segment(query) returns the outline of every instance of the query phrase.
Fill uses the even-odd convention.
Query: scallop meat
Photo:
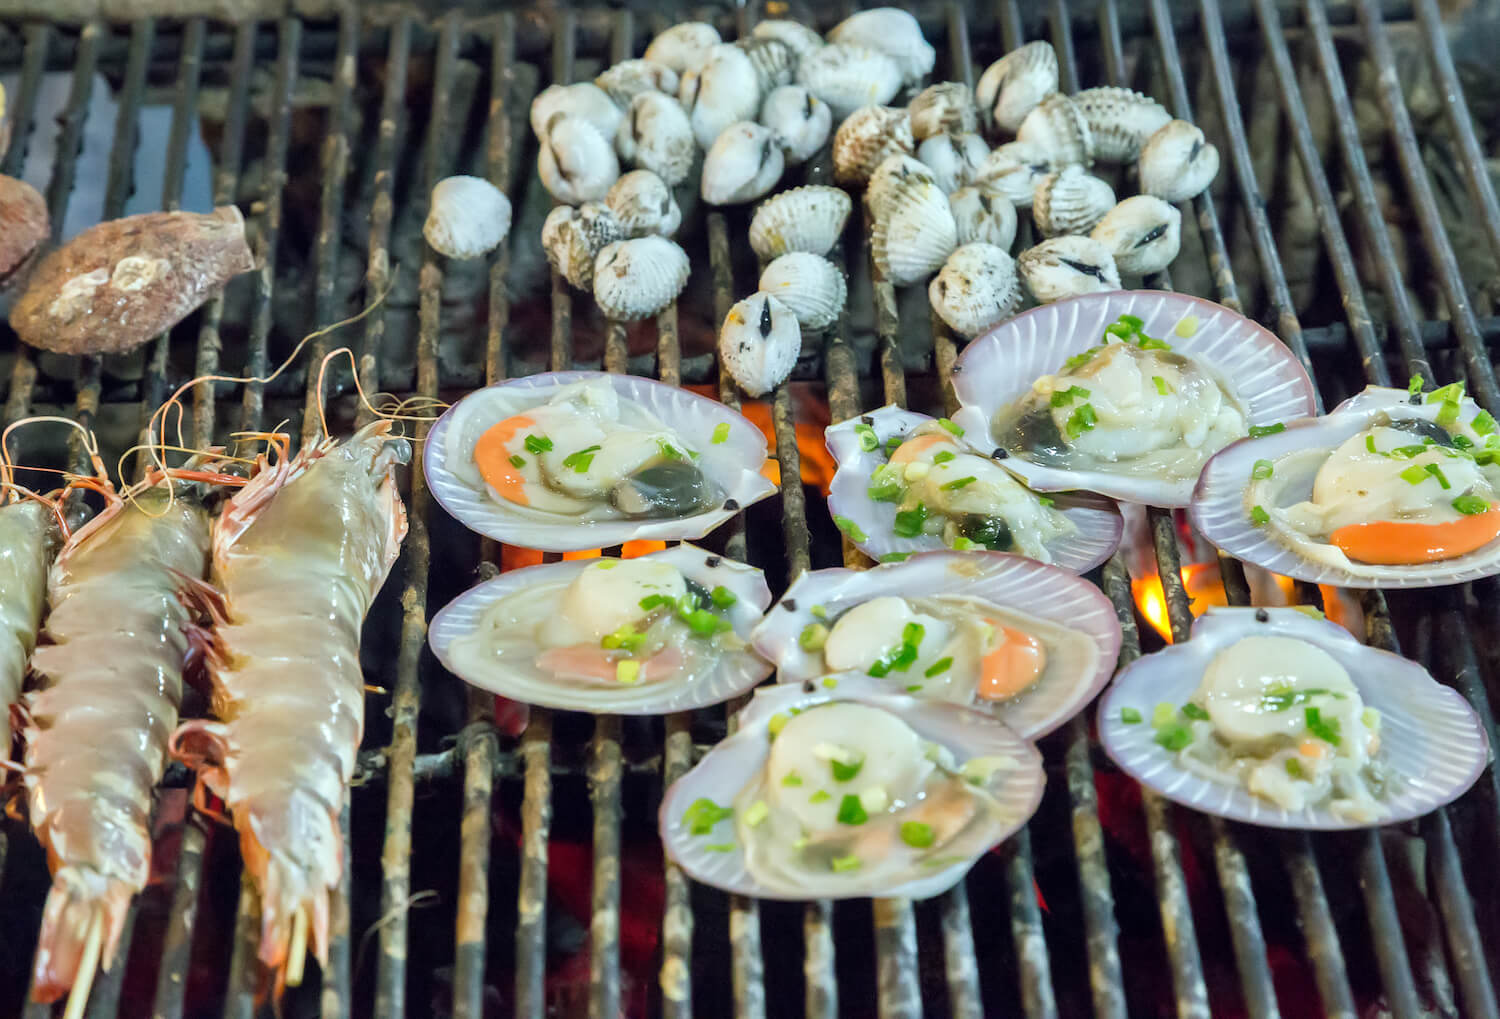
[[[432,248],[450,259],[465,259],[480,257],[497,247],[509,233],[512,215],[510,200],[489,181],[474,176],[453,176],[440,181],[433,189],[428,216],[423,227],[424,237]]]
[[[1051,163],[1060,166],[1077,163],[1086,166],[1092,162],[1093,154],[1092,132],[1079,107],[1067,96],[1055,94],[1045,99],[1027,114],[1017,130],[1016,139],[1040,149]]]
[[[1018,268],[1027,289],[1037,301],[1044,304],[1066,298],[1121,289],[1120,277],[1112,256],[1104,245],[1086,236],[1064,235],[1045,240],[1022,253],[1017,259]]]
[[[1032,211],[1037,228],[1045,238],[1068,234],[1087,234],[1115,205],[1114,191],[1107,182],[1084,171],[1080,166],[1073,164],[1047,176],[1038,186],[1033,200]]]
[[[785,165],[780,144],[769,128],[750,121],[732,124],[723,131],[708,152],[704,160],[701,183],[701,197],[711,205],[729,205],[753,200],[768,193],[780,179]]]
[[[611,187],[605,201],[616,217],[626,237],[632,238],[654,234],[666,237],[673,236],[681,224],[681,211],[670,189],[661,178],[647,170],[635,170],[625,174]]]
[[[625,163],[653,172],[670,186],[675,187],[687,179],[692,171],[698,151],[695,137],[687,114],[675,98],[658,92],[644,92],[634,97],[616,135],[616,147]]]
[[[832,114],[829,107],[801,86],[784,85],[771,91],[762,104],[759,115],[759,122],[772,131],[781,147],[787,164],[794,165],[805,161],[822,149],[827,142],[832,128]]]
[[[748,234],[751,247],[761,260],[769,261],[789,252],[805,252],[825,257],[839,240],[852,209],[852,202],[847,192],[839,188],[817,185],[808,185],[777,193],[758,206],[751,220]]]
[[[685,286],[690,269],[687,255],[680,246],[662,236],[648,236],[611,243],[601,250],[595,261],[594,274],[594,291],[596,302],[607,317],[616,321],[633,321],[656,314],[673,301]]]
[[[964,245],[955,250],[929,285],[929,298],[932,308],[954,332],[967,338],[973,338],[1012,315],[1020,304],[1022,292],[1014,261],[1004,249],[991,244],[977,242]]]
[[[547,129],[546,138],[538,153],[538,172],[544,187],[559,201],[574,205],[603,199],[619,175],[619,164],[612,143],[585,119],[555,114]]]
[[[1134,163],[1138,158],[1142,147],[1149,138],[1172,119],[1170,113],[1157,101],[1136,91],[1120,87],[1102,86],[1078,92],[1071,98],[1090,127],[1094,158],[1105,163]]]
[[[861,45],[830,44],[807,55],[799,62],[796,81],[831,108],[834,118],[840,122],[862,107],[884,105],[894,98],[901,87],[902,73],[897,63],[880,50]]]
[[[917,19],[907,11],[892,7],[881,7],[855,13],[834,27],[827,35],[829,44],[865,47],[882,52],[896,63],[901,77],[898,85],[915,86],[934,70],[936,51],[926,40]],[[872,99],[865,102],[883,103],[887,101],[887,99]]]
[[[1015,133],[1028,115],[1044,100],[1057,92],[1059,84],[1059,67],[1056,54],[1049,42],[1033,41],[1018,48],[991,64],[982,75],[976,88],[976,101],[982,117],[1001,131]]]
[[[917,148],[917,158],[931,168],[939,187],[945,192],[951,192],[972,182],[978,177],[990,151],[989,146],[979,134],[939,134],[928,138]]]
[[[1141,149],[1138,166],[1140,186],[1143,193],[1153,195],[1174,204],[1195,198],[1208,187],[1218,172],[1219,158],[1217,148],[1207,141],[1201,129],[1184,120],[1172,120],[1152,135]]]
[[[909,117],[904,109],[880,106],[865,106],[847,116],[835,131],[832,152],[836,179],[841,183],[857,187],[865,184],[875,169],[890,156],[898,154],[911,155],[915,153],[915,144],[911,133]]]
[[[1016,235],[1018,219],[1015,207],[1001,189],[987,181],[959,189],[948,196],[957,229],[957,237],[960,245],[982,242],[1008,251]]]
[[[847,285],[842,271],[825,257],[805,252],[791,252],[775,259],[767,265],[759,280],[759,290],[789,307],[803,328],[814,331],[824,329],[834,322],[843,308],[847,297]]]
[[[1181,213],[1175,206],[1151,195],[1136,195],[1122,201],[1109,211],[1091,231],[1090,236],[1110,250],[1120,273],[1143,275],[1159,272],[1167,268],[1179,252]]]
[[[719,362],[746,394],[760,397],[782,383],[790,374],[801,352],[801,332],[797,317],[792,309],[771,295],[759,292],[737,303],[731,308],[721,328],[718,340]]]
[[[913,138],[919,143],[938,134],[969,134],[978,130],[978,118],[972,90],[961,82],[945,82],[929,86],[914,97],[907,106]]]

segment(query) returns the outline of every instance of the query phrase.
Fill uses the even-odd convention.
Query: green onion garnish
[[[757,800],[746,809],[744,819],[746,825],[753,828],[759,826],[769,815],[769,806],[762,800]]]
[[[850,763],[846,763],[835,759],[830,761],[831,770],[836,782],[848,782],[855,778],[861,770],[864,762],[863,758]]]
[[[721,843],[705,845],[703,848],[709,851],[722,853],[731,852],[738,848],[737,844],[732,843]]]
[[[711,435],[711,444],[723,444],[728,440],[730,432],[730,425],[726,422],[722,422],[716,425]]]
[[[1430,476],[1423,466],[1414,464],[1400,472],[1399,477],[1409,484],[1415,485],[1420,484],[1425,481]]]
[[[1496,428],[1495,418],[1487,411],[1481,410],[1470,422],[1470,426],[1478,435],[1485,436],[1494,432]]]
[[[1409,445],[1393,448],[1389,453],[1390,456],[1400,459],[1410,459],[1426,451],[1427,445]]]
[[[902,436],[892,436],[886,441],[885,448],[886,455],[888,459],[897,451],[904,441]]]
[[[1255,480],[1263,480],[1270,479],[1273,475],[1273,465],[1271,461],[1263,459],[1259,459],[1254,463],[1251,476]]]
[[[925,504],[919,503],[912,509],[896,513],[893,529],[895,534],[900,537],[913,538],[921,534],[928,514]]]
[[[1337,719],[1322,719],[1319,708],[1309,707],[1304,710],[1307,729],[1315,736],[1334,746],[1338,746],[1340,742],[1339,724]]]
[[[1263,526],[1270,521],[1270,517],[1267,511],[1260,505],[1256,505],[1251,508],[1249,517],[1253,525],[1258,526]]]
[[[922,822],[912,821],[902,822],[900,829],[900,834],[903,842],[914,848],[928,848],[933,844],[935,836],[931,826]]]
[[[508,458],[511,464],[518,469],[524,468],[527,462],[524,458],[518,455],[512,455]]]
[[[955,436],[960,437],[964,436],[965,430],[948,418],[938,418],[938,424]]]
[[[1193,736],[1191,731],[1188,727],[1176,723],[1160,728],[1155,737],[1155,742],[1170,751],[1177,752],[1189,746],[1193,741]]]
[[[903,562],[913,554],[909,552],[894,552],[885,554],[880,557],[881,564]]]
[[[1451,486],[1442,471],[1439,465],[1434,463],[1430,463],[1425,465],[1426,472],[1436,478],[1443,490],[1449,490]]]
[[[1484,498],[1473,494],[1463,494],[1452,500],[1452,505],[1455,510],[1466,515],[1477,515],[1489,511],[1491,505]]]
[[[1170,395],[1172,391],[1170,387],[1164,378],[1160,376],[1153,376],[1152,380],[1157,392],[1161,395]]]
[[[710,597],[714,607],[721,609],[727,608],[735,604],[738,600],[736,595],[735,595],[725,587],[721,585],[714,588],[710,593]]]
[[[698,798],[685,811],[682,819],[693,835],[706,835],[720,822],[733,816],[733,808],[720,806],[709,798]]]
[[[1153,710],[1152,719],[1152,727],[1159,728],[1175,723],[1179,710],[1171,703],[1163,702],[1157,704]]]
[[[960,489],[976,481],[976,477],[972,476],[967,476],[943,484],[939,487],[943,490],[955,490]]]
[[[835,516],[833,520],[838,529],[849,537],[851,541],[858,543],[867,540],[867,535],[854,521],[847,517],[841,516]]]
[[[1424,377],[1419,373],[1413,375],[1410,379],[1408,385],[1408,391],[1409,395],[1416,395],[1421,392],[1425,381]]]
[[[1090,390],[1075,385],[1063,390],[1053,392],[1050,397],[1050,403],[1052,407],[1059,408],[1067,405],[1077,399],[1086,399],[1090,394]]]
[[[600,450],[601,446],[597,444],[574,452],[564,458],[563,466],[571,469],[578,473],[585,473],[589,468],[596,453]]]
[[[1120,714],[1120,719],[1123,724],[1138,724],[1142,722],[1142,716],[1139,710],[1131,707],[1122,707]]]
[[[837,814],[837,821],[842,824],[855,826],[868,822],[868,815],[857,795],[849,794],[842,797]]]
[[[1435,417],[1435,421],[1438,425],[1446,427],[1457,422],[1460,412],[1460,403],[1449,401],[1443,403]]]
[[[942,450],[935,454],[932,462],[935,464],[941,464],[955,459],[955,454],[948,450]]]
[[[830,863],[831,869],[835,872],[845,872],[859,869],[861,865],[861,860],[855,855],[849,854],[830,858]]]
[[[1285,430],[1285,424],[1280,422],[1263,426],[1253,425],[1248,428],[1248,436],[1251,438],[1259,438],[1279,433]]]
[[[1288,775],[1295,779],[1304,779],[1306,776],[1305,772],[1300,763],[1296,758],[1287,758],[1285,762],[1285,769]]]
[[[1456,404],[1465,397],[1465,385],[1461,382],[1454,382],[1439,388],[1427,394],[1424,398],[1424,402],[1428,404],[1437,403],[1452,403]]]
[[[854,431],[858,438],[861,450],[872,451],[878,447],[879,441],[874,429],[869,425],[862,423],[854,425]]]
[[[1371,434],[1367,434],[1365,437],[1365,443],[1367,451],[1373,454],[1378,454],[1379,452],[1376,446],[1375,437]]]
[[[952,657],[944,657],[929,667],[924,672],[925,678],[933,678],[947,671],[952,665],[953,661]]]
[[[1193,702],[1189,702],[1182,705],[1181,710],[1182,714],[1190,719],[1203,721],[1208,720],[1210,716],[1206,710]]]
[[[1097,415],[1091,404],[1085,403],[1075,408],[1067,420],[1066,427],[1069,438],[1076,438],[1085,431],[1092,430],[1097,422]]]
[[[831,799],[831,794],[824,790],[818,790],[809,797],[809,802],[815,804],[825,802]]]
[[[533,434],[526,437],[524,441],[525,449],[535,455],[539,455],[545,452],[551,451],[553,447],[553,443],[551,439],[543,436]]]
[[[803,783],[803,779],[794,771],[788,773],[783,779],[781,783],[782,787],[800,787]]]

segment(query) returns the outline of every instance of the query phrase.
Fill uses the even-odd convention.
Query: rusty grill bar
[[[1276,1015],[1298,990],[1278,985],[1268,944],[1303,954],[1323,1012],[1348,1017],[1377,997],[1391,1013],[1496,1016],[1500,883],[1485,865],[1500,848],[1500,783],[1492,767],[1460,803],[1396,831],[1332,836],[1263,832],[1193,815],[1146,790],[1130,823],[1145,833],[1147,859],[1135,870],[1104,825],[1099,781],[1114,771],[1091,744],[1087,714],[1044,741],[1050,794],[1032,825],[979,864],[970,880],[934,902],[764,904],[695,887],[667,861],[648,993],[629,986],[622,956],[626,855],[650,840],[658,794],[726,730],[724,708],[647,723],[532,711],[523,732],[507,736],[491,698],[460,690],[424,653],[427,617],[456,584],[441,573],[459,558],[475,582],[499,571],[502,551],[435,514],[420,471],[420,442],[407,493],[412,532],[366,643],[372,696],[359,782],[344,810],[346,880],[334,902],[330,962],[319,987],[291,992],[292,1015],[493,1014],[497,1002],[519,1016],[548,1011],[549,845],[556,835],[591,842],[587,992],[549,1005],[560,1013],[615,1017],[641,1000],[661,1014],[957,1016],[1151,1013],[1165,975],[1178,1016]],[[202,382],[192,394],[191,435],[200,444],[286,419],[308,440],[325,397],[335,420],[367,419],[352,387],[444,399],[511,375],[587,364],[711,386],[732,406],[739,393],[682,327],[683,309],[716,325],[752,281],[742,261],[744,213],[691,207],[683,230],[708,307],[663,310],[649,351],[621,323],[604,324],[601,353],[574,342],[592,320],[587,299],[551,275],[548,343],[526,342],[541,317],[514,316],[510,244],[493,256],[482,282],[482,322],[446,298],[455,275],[440,256],[402,241],[435,181],[455,171],[484,174],[513,197],[517,238],[535,229],[547,203],[534,174],[526,107],[545,82],[578,80],[641,50],[650,34],[691,15],[716,21],[727,38],[753,28],[755,13],[567,10],[437,18],[400,8],[321,21],[140,20],[120,25],[0,21],[0,73],[12,73],[12,142],[0,171],[21,176],[44,124],[37,111],[47,71],[71,70],[46,197],[56,233],[63,228],[100,72],[111,80],[117,109],[101,208],[106,219],[157,182],[133,179],[146,93],[170,93],[171,126],[160,189],[163,208],[181,203],[198,108],[211,86],[224,104],[210,175],[215,204],[246,199],[260,267],[182,329],[147,346],[136,380],[93,358],[63,368],[12,342],[6,423],[59,405],[86,425],[134,403],[139,424],[181,380],[213,372],[264,376],[288,349],[284,263],[309,269],[297,335],[335,323],[414,279],[414,302],[384,308],[312,345],[316,356],[347,343],[355,352],[320,393],[316,371],[240,386]],[[934,79],[974,81],[978,67],[1029,38],[1050,38],[1060,55],[1064,89],[1118,83],[1155,94],[1176,116],[1200,121],[1225,156],[1220,182],[1186,208],[1182,258],[1207,266],[1207,297],[1265,319],[1321,381],[1329,405],[1364,382],[1463,378],[1485,408],[1500,412],[1489,343],[1500,336],[1490,298],[1467,287],[1397,75],[1391,32],[1422,40],[1477,231],[1500,260],[1500,213],[1434,0],[1403,4],[1254,1],[1246,6],[1050,2],[1044,11],[1004,0],[976,15],[955,4],[919,12],[941,55]],[[769,404],[783,487],[780,528],[738,516],[711,539],[728,554],[767,566],[773,588],[823,561],[800,478],[795,387],[822,387],[835,422],[887,401],[952,410],[951,372],[960,343],[932,318],[930,351],[902,341],[928,329],[868,261],[858,221],[834,253],[872,313],[848,308]],[[235,881],[233,842],[189,809],[160,832],[177,850],[163,887],[148,891],[160,930],[137,932],[146,905],[132,909],[117,966],[94,982],[88,1015],[203,1013],[257,1015],[254,891]],[[1494,581],[1425,598],[1391,597],[1411,655],[1469,698],[1494,742],[1495,647],[1472,642],[1500,622]],[[1284,133],[1344,312],[1307,327],[1298,318],[1252,144],[1267,118]],[[1436,304],[1414,300],[1400,271],[1337,42],[1373,59],[1387,145],[1439,292]],[[1192,619],[1174,518],[1154,509],[1147,518],[1173,635],[1183,640]],[[46,876],[23,828],[8,821],[0,831],[6,909],[38,911]],[[1119,552],[1098,574],[1125,628],[1122,665],[1143,652],[1128,568]],[[1377,591],[1362,598],[1371,644],[1398,651],[1397,624]],[[311,104],[324,117],[313,170],[294,113]],[[289,186],[316,181],[313,222],[288,221]],[[1219,562],[1230,602],[1249,603],[1243,569]],[[340,266],[351,224],[364,225],[358,274]],[[1373,265],[1385,322],[1375,319],[1356,258]],[[1277,97],[1241,98],[1262,61]],[[1334,152],[1320,154],[1310,108],[1328,115]],[[231,932],[204,923],[214,905],[238,912]],[[172,774],[161,802],[182,808],[184,776]],[[518,817],[515,849],[496,830],[499,815]],[[21,1003],[21,985],[0,988],[0,1011]],[[1425,881],[1404,852],[1415,841],[1426,855]],[[1187,863],[1213,860],[1206,893]],[[827,181],[827,160],[813,160],[807,181]],[[1338,360],[1355,356],[1359,373],[1339,378]],[[1351,208],[1338,207],[1335,182],[1352,193]],[[845,540],[843,562],[869,565]]]

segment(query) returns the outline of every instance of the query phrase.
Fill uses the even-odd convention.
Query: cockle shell
[[[694,135],[701,149],[708,149],[728,126],[737,122],[753,120],[759,109],[761,91],[758,72],[745,51],[731,44],[721,44],[714,47],[707,62],[697,71],[684,74],[680,83],[679,99],[688,111]]]
[[[1084,90],[1071,97],[1089,126],[1093,142],[1093,157],[1099,161],[1111,163],[1130,163],[1136,160],[1144,143],[1157,131],[1171,120],[1171,114],[1156,100],[1130,89],[1111,86],[1104,86]]]
[[[759,290],[774,297],[789,308],[803,327],[810,330],[824,329],[836,320],[846,301],[847,287],[843,273],[832,262],[821,256],[804,252],[793,252],[778,257],[767,265],[759,280]]]
[[[719,333],[718,350],[721,364],[749,396],[760,396],[781,384],[789,375],[801,351],[801,332],[797,318],[789,307],[767,293],[756,293],[734,305],[729,312]]]
[[[873,260],[888,281],[898,286],[906,286],[917,282],[936,271],[957,246],[957,229],[945,193],[931,181],[912,177],[905,181],[883,205],[883,212],[876,217],[870,240]]]
[[[466,259],[482,256],[500,244],[508,234],[512,219],[510,200],[489,181],[477,177],[460,175],[443,179],[433,188],[428,216],[423,227],[424,237],[433,248],[449,258]]]
[[[679,74],[689,70],[696,70],[707,60],[709,51],[723,40],[714,26],[701,22],[687,22],[674,25],[656,36],[648,46],[644,54],[644,59],[666,66]]]
[[[855,13],[834,27],[827,35],[829,44],[866,47],[882,52],[895,62],[901,76],[900,84],[915,86],[934,69],[936,51],[926,40],[917,19],[909,12],[892,7],[881,7]],[[884,103],[891,97],[884,99],[869,99],[864,102]]]
[[[789,252],[799,251],[824,256],[832,249],[841,235],[852,208],[852,200],[843,189],[812,184],[780,192],[758,206],[752,218],[748,233],[751,247],[760,259],[769,261]]]
[[[904,109],[879,106],[865,106],[847,116],[836,130],[832,149],[836,179],[841,183],[852,186],[862,185],[885,159],[894,154],[914,154],[915,144],[911,134],[909,119]]]
[[[648,170],[635,170],[621,176],[611,188],[605,200],[606,204],[615,215],[626,237],[632,238],[653,234],[668,237],[673,235],[681,225],[681,211],[670,189],[660,177]]]
[[[976,88],[976,102],[982,117],[1004,132],[1015,132],[1030,112],[1046,98],[1057,92],[1059,81],[1058,60],[1052,46],[1044,41],[1035,41],[1023,45],[991,64],[982,75]]]
[[[1087,173],[1075,163],[1049,175],[1038,185],[1033,202],[1033,218],[1042,236],[1051,237],[1067,234],[1086,234],[1115,204],[1114,192],[1108,183]]]
[[[897,63],[881,51],[864,46],[830,44],[805,56],[799,63],[796,81],[831,107],[835,120],[842,120],[864,106],[883,106],[894,97],[901,87],[902,73]]]
[[[895,154],[886,158],[871,174],[865,193],[865,204],[872,218],[878,219],[888,212],[905,189],[920,183],[938,187],[937,177],[928,165],[914,157],[903,154]]]
[[[578,289],[587,290],[592,287],[595,258],[605,246],[623,238],[623,230],[612,210],[602,203],[590,202],[577,207],[561,205],[553,209],[546,218],[541,234],[542,247],[552,267]]]
[[[752,31],[752,36],[756,38],[776,39],[788,45],[799,60],[809,53],[822,47],[825,43],[821,36],[813,29],[791,20],[783,19],[769,19],[758,22]]]
[[[978,131],[978,117],[972,92],[967,85],[957,82],[945,82],[929,86],[912,99],[908,106],[913,138],[919,143],[930,137],[941,134],[966,134]]]
[[[16,178],[0,175],[0,282],[5,282],[26,260],[50,234],[50,220],[45,200],[30,184]],[[0,106],[0,117],[4,107]]]
[[[988,185],[999,191],[1018,208],[1028,208],[1032,204],[1036,188],[1047,175],[1059,168],[1044,149],[1034,144],[1017,141],[999,146],[991,152],[978,172],[977,181]]]
[[[72,355],[124,353],[167,331],[223,288],[231,277],[255,268],[255,260],[245,240],[244,220],[236,206],[224,206],[209,214],[163,211],[99,223],[41,259],[9,315],[10,324],[25,343],[53,352]]]
[[[1069,297],[1119,289],[1121,285],[1117,268],[1108,250],[1099,242],[1083,236],[1065,235],[1043,241],[1018,256],[1017,265],[1026,287],[1039,302],[1048,303]]]
[[[1124,200],[1111,209],[1091,231],[1090,236],[1110,250],[1121,273],[1143,275],[1163,271],[1179,252],[1181,214],[1177,208],[1163,200],[1150,195],[1137,195]]]
[[[673,301],[685,286],[690,270],[688,257],[680,246],[661,236],[647,236],[608,244],[596,257],[594,269],[594,291],[596,302],[607,317],[617,321],[633,321],[656,314]]]
[[[928,138],[918,147],[917,158],[930,167],[939,186],[945,192],[952,192],[976,179],[989,154],[989,147],[979,134],[970,133],[961,135],[939,134]]]
[[[619,164],[612,144],[588,120],[555,113],[538,154],[538,173],[545,188],[559,201],[574,205],[602,199],[619,175]]]
[[[1046,98],[1027,114],[1017,130],[1017,140],[1036,146],[1057,166],[1076,163],[1088,166],[1092,161],[1093,138],[1091,130],[1080,109],[1068,96],[1054,94]]]
[[[748,39],[740,40],[737,44],[748,56],[757,73],[762,95],[779,86],[791,83],[798,61],[796,53],[785,43],[779,40],[753,36]]]
[[[956,249],[929,285],[928,293],[931,306],[949,327],[962,336],[972,338],[1011,315],[1021,303],[1022,291],[1014,260],[1003,248],[988,243],[969,243]]]
[[[772,131],[781,146],[785,160],[790,164],[801,163],[819,151],[827,141],[832,128],[832,114],[829,107],[801,86],[783,85],[770,92],[762,104],[759,116],[760,123]]]
[[[687,114],[675,98],[658,92],[643,92],[632,99],[626,116],[622,121],[615,140],[621,158],[630,164],[654,173],[670,186],[677,186],[690,175],[697,155],[697,145]]]
[[[1142,148],[1139,161],[1139,179],[1142,192],[1156,196],[1174,204],[1194,198],[1209,186],[1218,170],[1219,156],[1216,148],[1206,140],[1202,131],[1187,121],[1173,120],[1154,133]]]
[[[530,108],[530,122],[534,135],[545,143],[549,126],[558,114],[588,121],[604,138],[613,139],[623,116],[621,108],[603,89],[592,83],[582,82],[570,85],[551,85],[535,97]]]
[[[622,109],[627,109],[634,97],[642,92],[655,91],[675,96],[679,85],[679,74],[668,66],[643,59],[629,59],[613,65],[595,78],[594,83],[601,89]]]
[[[988,183],[983,182],[957,190],[948,196],[957,229],[957,236],[960,246],[982,241],[1008,251],[1014,240],[1018,224],[1018,216],[1013,204],[1000,189]]]
[[[753,122],[746,121],[731,125],[723,131],[708,152],[704,160],[701,183],[701,194],[704,201],[714,205],[725,205],[754,200],[770,191],[779,180],[784,168],[784,158],[778,141],[769,129]]]

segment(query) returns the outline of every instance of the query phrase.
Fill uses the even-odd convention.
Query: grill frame
[[[243,23],[226,33],[195,17],[169,33],[151,18],[130,23],[103,211],[119,216],[128,195],[144,84],[160,50],[178,40],[172,126],[161,204],[177,206],[204,63],[229,59],[231,95],[212,188],[218,203],[236,195],[252,114],[249,71],[268,54],[275,56],[258,253],[249,320],[247,374],[267,374],[295,92],[303,59],[333,57],[329,129],[320,152],[320,216],[312,250],[313,318],[321,326],[341,316],[337,258],[351,158],[350,128],[360,55],[385,50],[365,298],[391,285],[395,181],[405,123],[409,62],[431,46],[434,86],[422,139],[422,194],[458,162],[448,125],[469,123],[476,95],[452,91],[459,53],[489,55],[486,174],[514,196],[527,149],[521,60],[548,45],[534,14],[448,15],[430,23],[399,8],[392,14],[345,14],[306,43],[303,19]],[[693,717],[667,718],[660,754],[644,763],[628,758],[620,719],[599,718],[582,754],[557,755],[555,714],[535,709],[519,741],[497,734],[489,699],[470,694],[465,724],[451,749],[418,755],[427,601],[433,549],[419,443],[408,502],[411,522],[400,585],[400,632],[388,742],[361,755],[362,775],[387,786],[379,934],[373,986],[374,1014],[399,1017],[407,1007],[412,821],[418,783],[463,777],[452,1009],[456,1015],[484,1015],[493,806],[499,785],[521,779],[521,853],[516,895],[515,1012],[545,1012],[547,869],[555,780],[583,772],[593,815],[593,918],[588,1013],[619,1014],[622,779],[659,767],[663,783],[686,771],[698,751]],[[1263,277],[1276,332],[1311,370],[1313,351],[1352,342],[1372,383],[1393,377],[1313,135],[1275,0],[1226,14],[1211,0],[1186,13],[1151,0],[1140,25],[1151,37],[1165,104],[1178,116],[1193,117],[1177,32],[1194,29],[1207,46],[1206,73],[1222,118],[1225,159]],[[1395,1015],[1418,1014],[1420,988],[1471,1015],[1497,1016],[1494,988],[1453,827],[1457,815],[1500,848],[1499,784],[1491,767],[1479,793],[1420,822],[1448,952],[1409,954],[1386,853],[1376,831],[1340,839],[1266,835],[1216,820],[1191,822],[1210,849],[1228,913],[1240,1004],[1255,1016],[1278,1013],[1246,844],[1275,846],[1284,862],[1324,1011],[1353,1015],[1356,998],[1317,853],[1352,852],[1383,995]],[[1422,321],[1406,297],[1354,120],[1332,31],[1347,23],[1384,67],[1396,65],[1378,0],[1335,6],[1304,0],[1295,28],[1314,51],[1361,230],[1374,246],[1401,371],[1434,378],[1433,355],[1455,345],[1480,404],[1500,412],[1486,340],[1500,335],[1500,320],[1471,306],[1395,73],[1380,75],[1378,97],[1428,260],[1435,267],[1450,322]],[[1261,35],[1348,322],[1305,331],[1296,315],[1253,163],[1229,54],[1227,22]],[[1093,1010],[1100,1016],[1125,1016],[1130,1006],[1086,715],[1047,742],[1049,764],[1063,766]],[[96,69],[117,59],[123,33],[91,21],[74,33],[37,21],[24,25],[12,144],[0,167],[13,175],[24,165],[42,75],[55,49],[74,69],[47,200],[58,232],[71,194]],[[1208,1016],[1224,1004],[1210,987],[1179,841],[1185,813],[1148,791],[1142,799],[1165,954],[1179,1016]],[[1059,1014],[1048,932],[1034,893],[1036,868],[1029,828],[998,851],[1020,1005],[1029,1017]],[[1468,638],[1485,616],[1459,592],[1441,593],[1419,629],[1415,656],[1469,697],[1493,741],[1497,734],[1485,684],[1494,664]],[[1443,93],[1445,117],[1459,143],[1460,170],[1492,250],[1500,258],[1500,216],[1433,0],[1394,13],[1413,15]],[[186,820],[157,984],[156,1015],[181,1016],[208,841],[206,821]],[[922,1015],[920,910],[908,902],[878,900],[870,907],[880,1015]],[[580,47],[623,59],[668,17],[562,9],[550,32],[550,80],[573,81]],[[986,1013],[973,916],[963,884],[936,904],[949,1012],[966,1017]],[[662,1012],[690,1015],[696,919],[688,880],[668,862],[662,936]],[[758,902],[730,896],[728,952],[735,1014],[765,1016],[768,982]],[[808,1015],[840,1014],[834,906],[814,901],[802,909],[804,1008]],[[416,375],[403,390],[434,398],[446,387],[439,366],[445,263],[429,249],[419,267]],[[897,293],[873,268],[850,259],[849,271],[872,273],[878,387],[884,400],[907,402]],[[834,421],[861,411],[864,351],[854,346],[847,314],[827,333],[821,368]],[[329,964],[318,1005],[326,1016],[355,1012],[348,896],[335,896]],[[1172,516],[1152,509],[1148,521],[1175,637],[1192,623]],[[226,1013],[254,1015],[254,894],[243,890],[227,982]],[[483,379],[505,378],[510,312],[505,249],[490,264]],[[1214,194],[1191,203],[1221,304],[1244,309]],[[736,295],[729,215],[705,212],[715,317],[721,320]],[[302,396],[305,412],[318,407],[317,376],[242,388],[238,427],[260,429],[269,399]],[[805,495],[795,483],[783,493],[782,533],[791,575],[813,564]],[[1098,52],[1107,84],[1128,83],[1121,10],[1108,0],[1097,6]],[[98,418],[104,385],[100,360],[82,359],[72,387],[47,386],[40,396],[66,395],[83,425]],[[1075,28],[1088,19],[1052,0],[1045,16],[1069,92],[1080,84]],[[780,386],[770,400],[777,458],[784,478],[800,477],[791,387]],[[1141,653],[1128,570],[1117,554],[1100,575],[1126,629],[1122,664]],[[550,368],[573,368],[572,291],[552,276]],[[940,17],[953,79],[974,81],[968,19],[953,4]],[[674,384],[687,377],[675,305],[658,316],[657,375]],[[38,399],[38,365],[23,348],[12,370],[5,419],[23,418]],[[386,316],[373,314],[357,340],[357,372],[369,391],[378,390]],[[168,393],[168,337],[152,343],[137,398],[145,416]],[[219,370],[224,301],[216,298],[199,318],[195,371]],[[1371,644],[1400,650],[1384,596],[1363,596]],[[934,319],[933,362],[947,410],[957,343]],[[115,1014],[122,996],[124,965],[97,978],[88,1014]],[[994,11],[1005,49],[1038,34],[1011,0]],[[212,383],[194,391],[193,434],[214,436],[219,409]],[[631,362],[623,325],[605,332],[604,367],[623,372]],[[744,559],[749,545],[743,513],[719,532],[728,554]],[[1249,602],[1243,571],[1230,560],[1220,562],[1231,602]],[[477,542],[480,579],[499,568],[499,547]],[[738,405],[734,384],[718,377],[720,399]],[[304,412],[301,437],[312,437],[317,419]],[[748,32],[752,16],[740,8],[734,29]],[[345,804],[346,876],[353,869]],[[869,563],[845,542],[846,563]],[[1457,999],[1440,996],[1456,977]],[[1166,272],[1148,283],[1170,288]]]

